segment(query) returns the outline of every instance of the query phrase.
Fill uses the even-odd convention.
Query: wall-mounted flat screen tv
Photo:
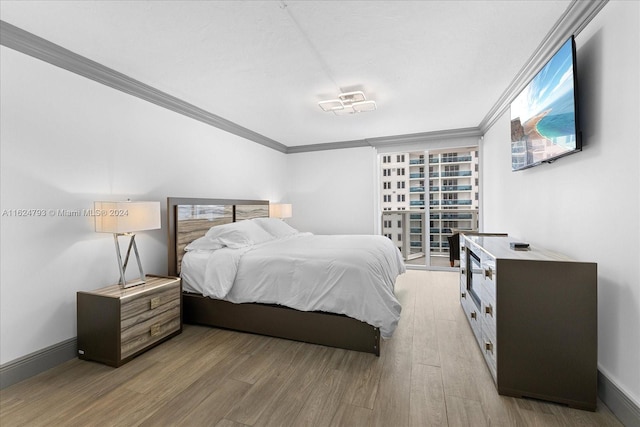
[[[514,100],[511,104],[511,138],[512,170],[516,171],[532,167],[544,163],[549,163],[561,157],[582,150],[582,145],[580,131],[578,126],[577,89],[575,42],[572,35],[551,58]]]

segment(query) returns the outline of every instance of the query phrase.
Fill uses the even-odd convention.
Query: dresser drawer
[[[495,259],[485,254],[483,254],[481,265],[483,272],[484,277],[483,284],[488,293],[488,296],[495,301],[497,276],[498,272],[497,271],[496,263]]]
[[[460,298],[463,299],[468,299],[467,290],[466,276],[461,274],[459,284],[460,282]]]
[[[491,374],[495,382],[497,382],[497,353],[498,349],[496,336],[495,333],[495,329],[485,328],[483,326],[482,333],[482,339],[480,345],[483,355],[488,367]]]
[[[482,339],[482,322],[479,310],[471,298],[461,299],[461,304],[466,317],[470,324],[474,335],[479,345]]]
[[[481,288],[481,301],[480,316],[484,326],[492,328],[494,332],[496,330],[497,308],[496,300],[494,291],[489,290],[489,288],[483,284]]]

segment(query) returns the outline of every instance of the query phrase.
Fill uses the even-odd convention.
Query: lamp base
[[[139,279],[126,282],[126,284],[122,285],[122,281],[120,278],[119,285],[123,288],[128,288],[146,284],[146,281],[139,280]]]
[[[143,284],[145,283],[145,276],[135,241],[135,234],[131,233],[114,233],[114,239],[120,275],[119,285],[124,288],[127,288]],[[133,248],[139,270],[139,280],[137,279],[133,281],[127,282],[125,275],[131,251]],[[125,259],[123,264],[118,237],[129,235],[130,239]]]

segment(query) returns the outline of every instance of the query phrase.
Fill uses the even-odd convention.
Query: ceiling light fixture
[[[333,99],[319,102],[318,104],[321,109],[326,112],[332,112],[336,115],[345,115],[363,112],[374,111],[377,107],[375,101],[366,99],[366,97],[362,91],[356,91],[352,92],[340,93],[337,99]]]

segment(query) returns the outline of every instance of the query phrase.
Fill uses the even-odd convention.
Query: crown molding
[[[182,100],[132,78],[26,31],[4,21],[0,21],[0,44],[4,46],[90,79],[188,117],[281,152],[286,153],[287,147],[280,143]]]
[[[361,140],[355,140],[336,142],[294,146],[287,148],[287,154],[291,154],[317,151],[363,147],[372,147],[376,148],[397,146],[406,144],[423,143],[431,141],[439,141],[457,138],[472,137],[479,137],[483,135],[479,128],[474,127],[472,128],[463,128],[411,134],[369,138]]]
[[[482,136],[483,134],[479,128],[475,127],[471,127],[469,128],[465,128],[444,130],[411,134],[391,136],[371,138],[366,140],[372,147],[386,147],[403,144],[419,143],[438,140],[438,141],[442,140],[458,138]]]
[[[497,101],[478,126],[484,135],[491,127],[505,112],[515,98],[546,63],[562,44],[572,35],[576,36],[593,18],[604,6],[609,0],[573,0],[524,65]]]
[[[371,145],[365,140],[352,140],[350,141],[344,141],[325,143],[312,144],[306,145],[290,146],[287,150],[287,154],[293,154],[309,152],[330,150],[365,147],[370,147]]]

